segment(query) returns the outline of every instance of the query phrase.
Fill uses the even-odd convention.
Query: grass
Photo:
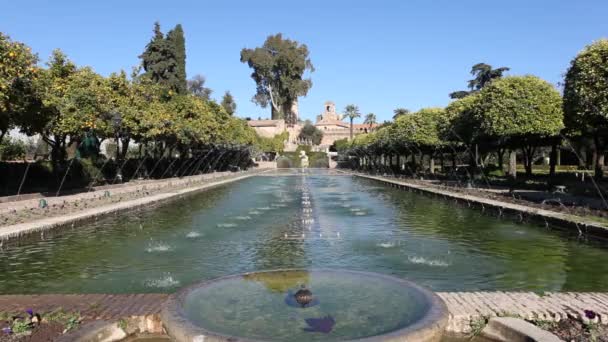
[[[66,332],[76,329],[80,324],[81,320],[81,316],[79,312],[67,312],[62,309],[59,309],[52,312],[40,315],[43,322],[53,323],[57,323],[63,326]],[[29,324],[29,320],[21,319],[11,321],[11,328],[15,334],[23,333],[31,329],[31,325]],[[13,312],[0,312],[0,320],[5,321],[10,321],[15,316],[27,317],[27,313],[21,312],[17,313]]]
[[[481,316],[475,318],[470,321],[471,332],[470,332],[469,336],[472,340],[475,337],[479,336],[483,330],[486,326],[489,320],[489,317],[485,316]]]

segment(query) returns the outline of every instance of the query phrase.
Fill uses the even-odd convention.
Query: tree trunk
[[[353,122],[354,118],[350,118],[350,141],[354,140],[353,139]]]
[[[550,170],[549,174],[550,178],[550,182],[551,182],[555,175],[556,168],[558,157],[557,148],[557,144],[553,143],[551,147],[550,160]]]
[[[594,151],[594,158],[593,158],[595,169],[595,178],[600,180],[603,176],[604,156],[604,147],[600,140],[600,138],[597,133],[596,133],[594,137],[595,150]]]
[[[402,169],[401,160],[401,155],[399,154],[397,154],[396,159],[397,161],[398,173],[401,173]]]
[[[517,168],[516,170],[517,165],[516,152],[515,150],[511,150],[509,153],[509,168],[508,172],[510,176],[512,179],[516,179],[517,175]]]
[[[457,165],[456,154],[454,151],[451,153],[452,165],[453,171],[456,171]]]
[[[556,164],[557,166],[561,166],[561,149],[559,148],[557,148],[556,155]]]
[[[497,155],[498,167],[501,172],[503,171],[504,161],[503,159],[505,151],[504,149],[498,149],[497,151]]]
[[[130,138],[128,137],[126,137],[121,139],[122,141],[122,150],[120,156],[120,157],[123,161],[126,157],[128,152],[128,148],[130,143]]]
[[[433,174],[436,172],[434,170],[435,166],[434,160],[433,156],[430,156],[429,161],[429,165],[430,173]]]
[[[530,147],[527,146],[522,148],[522,152],[524,157],[524,164],[526,176],[528,177],[532,176],[532,172],[533,154]]]
[[[120,150],[120,140],[117,134],[115,141],[116,144],[115,159],[118,162],[120,155],[121,155]]]

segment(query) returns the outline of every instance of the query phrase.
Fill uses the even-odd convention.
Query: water
[[[231,277],[194,290],[186,296],[183,308],[186,317],[197,326],[222,335],[245,337],[256,340],[273,341],[340,341],[357,339],[390,333],[419,322],[429,312],[431,304],[424,294],[404,283],[361,273],[341,272],[305,272],[295,271],[253,274],[242,277]],[[295,299],[295,294],[303,284],[312,292],[312,301],[303,308]]]
[[[608,291],[608,250],[601,244],[578,242],[575,238],[539,227],[495,218],[453,203],[384,186],[377,182],[352,177],[312,174],[306,175],[249,178],[162,206],[111,217],[58,232],[46,232],[43,239],[38,237],[0,249],[0,293],[104,293],[171,292],[197,281],[243,272],[282,268],[332,267],[386,273],[409,279],[438,291],[507,290],[554,291]]]

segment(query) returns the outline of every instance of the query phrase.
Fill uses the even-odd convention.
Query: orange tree
[[[38,72],[37,64],[37,56],[31,52],[30,48],[23,43],[12,41],[10,37],[0,32],[0,143],[8,131],[14,127],[20,119],[19,116],[26,111],[32,110],[32,86],[31,82],[36,76]]]

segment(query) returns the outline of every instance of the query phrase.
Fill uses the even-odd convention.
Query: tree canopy
[[[230,91],[226,91],[222,98],[221,105],[224,109],[229,115],[234,115],[236,111],[237,105]]]
[[[295,119],[292,112],[292,105],[297,102],[298,96],[305,96],[312,85],[311,79],[303,78],[306,71],[313,72],[314,68],[310,59],[308,47],[304,44],[300,44],[296,41],[286,39],[279,33],[268,37],[262,46],[254,49],[242,48],[240,60],[254,70],[251,75],[257,86],[256,93],[253,98],[254,102],[263,107],[271,106],[272,119],[285,119],[292,124]]]
[[[7,131],[14,127],[20,116],[30,109],[31,102],[32,80],[38,77],[39,70],[36,64],[38,59],[25,44],[13,41],[6,35],[0,32],[0,144]]]
[[[499,137],[531,135],[535,135],[543,137],[557,135],[564,126],[563,122],[562,101],[559,92],[549,83],[537,77],[528,75],[528,76],[509,77],[494,81],[480,92],[480,100],[475,112],[480,119],[482,131],[488,136]]]
[[[140,56],[143,68],[150,79],[178,93],[184,93],[187,88],[185,69],[185,42],[181,25],[178,25],[165,36],[161,30],[160,25],[157,21],[154,26],[153,35],[152,39],[146,46],[145,50]]]
[[[491,82],[495,79],[501,78],[505,72],[511,69],[507,67],[501,67],[494,69],[491,65],[484,63],[478,63],[473,65],[470,72],[474,77],[474,78],[468,81],[468,85],[469,91],[462,90],[453,92],[449,94],[450,98],[454,99],[458,99],[463,98],[467,96],[480,90]]]
[[[323,132],[316,127],[308,120],[307,120],[301,130],[299,134],[299,138],[308,140],[313,143],[311,144],[318,145],[321,143],[323,136]]]
[[[571,127],[589,132],[599,128],[604,129],[608,127],[608,39],[601,39],[588,46],[573,59],[565,77],[564,92],[564,106],[565,120]]]

